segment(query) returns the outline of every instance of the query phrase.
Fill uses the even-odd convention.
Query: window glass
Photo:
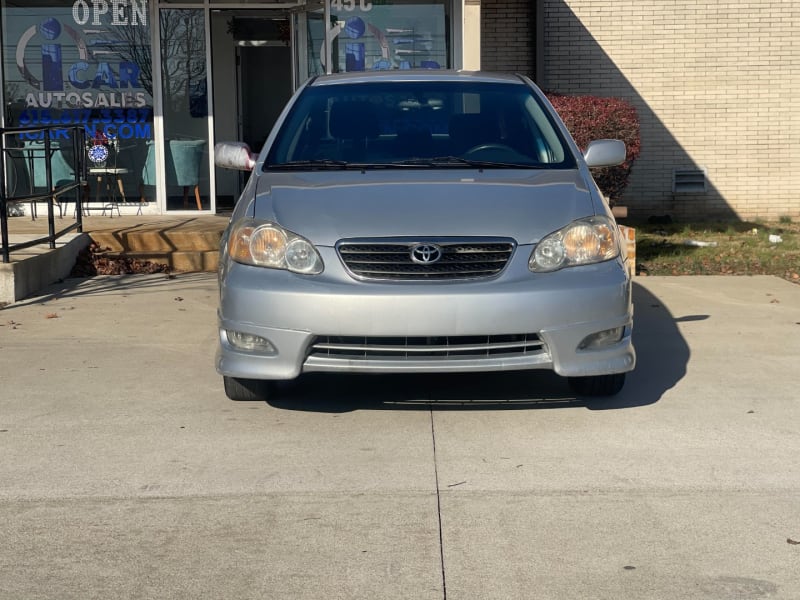
[[[167,210],[209,209],[209,176],[207,66],[205,35],[205,18],[203,9],[164,9],[159,12],[164,119],[167,198]]]
[[[422,2],[415,0],[380,2],[373,0],[331,0],[332,42],[332,72],[351,72],[356,71],[424,68],[437,69],[449,66],[448,40],[448,17],[446,0]],[[319,72],[325,72],[325,50],[321,47],[313,51],[319,58]],[[317,72],[317,64],[308,70],[310,74]]]
[[[151,68],[149,10],[147,0],[133,0],[117,3],[27,0],[3,0],[0,4],[2,15],[4,93],[6,125],[12,127],[62,124],[82,126],[86,132],[87,146],[86,150],[91,166],[97,169],[114,169],[120,192],[138,202],[138,183],[147,143],[153,136],[153,104]],[[43,133],[18,135],[18,145],[31,149],[25,162],[15,166],[26,171],[30,183],[42,177],[43,169],[33,172],[43,145]],[[72,148],[66,130],[57,130],[50,135],[55,154]],[[25,179],[25,173],[17,173],[18,179]],[[91,152],[93,145],[102,147]]]
[[[324,41],[325,37],[324,16],[322,10],[308,12],[306,22],[306,49],[307,73],[308,77],[325,74],[325,69],[324,65],[325,57]]]
[[[299,161],[340,161],[400,166],[405,162],[421,159],[446,157],[495,163],[498,167],[516,166],[542,168],[574,167],[574,161],[565,149],[564,142],[548,113],[529,87],[523,84],[464,81],[429,82],[385,82],[323,84],[306,88],[282,126],[265,164],[265,168],[278,168],[283,164]],[[450,166],[466,166],[454,159]]]

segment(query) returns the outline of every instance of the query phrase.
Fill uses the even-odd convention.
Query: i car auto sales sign
[[[146,105],[146,97],[140,81],[141,67],[131,59],[130,47],[138,41],[149,43],[148,35],[131,37],[115,35],[115,29],[121,27],[140,27],[147,31],[147,0],[77,0],[71,8],[72,23],[66,23],[54,17],[46,17],[22,31],[16,46],[16,65],[24,80],[37,91],[26,94],[26,106],[33,108],[65,108],[140,107]]]
[[[99,128],[111,136],[123,138],[151,139],[152,109],[152,84],[149,76],[151,57],[148,0],[76,0],[71,7],[58,8],[24,7],[6,9],[10,40],[16,38],[14,59],[20,78],[6,80],[7,97],[25,107],[18,117],[19,125],[84,124],[90,134]]]

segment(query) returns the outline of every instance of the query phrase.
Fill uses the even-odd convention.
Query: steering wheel
[[[495,162],[526,163],[530,162],[531,158],[524,155],[515,149],[507,145],[500,143],[485,143],[474,146],[461,155],[465,158],[479,158]]]
[[[517,153],[514,149],[504,144],[498,143],[485,143],[474,146],[466,151],[463,155],[469,155],[474,153],[478,153],[491,150],[505,152],[512,152]]]

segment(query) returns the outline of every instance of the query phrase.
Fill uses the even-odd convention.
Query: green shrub
[[[618,98],[610,98],[590,96],[572,96],[553,93],[548,93],[547,97],[561,117],[579,148],[584,152],[589,141],[608,138],[621,140],[625,143],[627,153],[625,162],[618,166],[592,170],[595,181],[612,205],[619,199],[627,186],[632,166],[640,151],[639,121],[635,108],[628,101]]]

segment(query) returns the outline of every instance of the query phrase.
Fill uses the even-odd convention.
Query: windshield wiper
[[[410,167],[417,166],[412,164],[386,163],[352,162],[331,159],[320,159],[316,160],[305,160],[291,161],[283,163],[268,165],[264,168],[271,170],[359,170],[363,171],[371,169],[387,169],[403,167]]]
[[[300,160],[268,165],[265,165],[265,170],[357,170],[364,171],[374,169],[385,169],[416,168],[429,166],[427,159],[424,163],[406,162],[375,163],[365,162],[350,162],[341,160],[327,159],[319,159],[317,160]]]
[[[500,162],[480,160],[473,160],[456,156],[440,156],[429,158],[416,158],[399,161],[393,164],[426,167],[460,167],[467,166],[475,168],[503,168],[526,169],[536,169],[547,168],[543,165],[523,163],[518,163]]]
[[[460,157],[451,155],[449,156],[442,156],[426,158],[414,158],[398,161],[394,164],[420,166],[474,166],[476,161],[474,161]]]
[[[358,170],[404,168],[431,168],[453,167],[522,169],[536,169],[547,168],[543,165],[522,163],[497,162],[481,160],[472,160],[456,156],[442,156],[429,158],[415,158],[384,163],[351,162],[333,159],[299,160],[275,164],[265,165],[265,170]]]
[[[351,163],[346,161],[330,159],[320,159],[316,160],[303,160],[291,161],[283,163],[265,165],[265,169],[276,170],[306,170],[329,169],[345,169],[351,167]]]

